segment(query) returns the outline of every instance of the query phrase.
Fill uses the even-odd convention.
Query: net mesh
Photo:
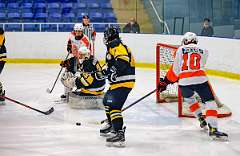
[[[177,46],[173,46],[159,43],[156,48],[156,85],[160,84],[159,83],[160,78],[164,78],[167,72],[173,63],[174,61],[174,56],[177,50]],[[179,117],[193,117],[192,113],[190,111],[187,103],[182,100],[181,96],[182,95],[178,93],[178,85],[179,84],[175,83],[167,86],[167,89],[161,93],[159,92],[156,93],[157,98],[157,102],[178,102],[178,107],[177,109]],[[218,107],[218,113],[219,113],[218,117],[226,117],[231,115],[231,110],[225,105],[221,103],[217,97],[216,95],[215,97],[215,102],[217,103]],[[196,94],[193,96],[195,96],[203,110],[203,114],[204,112],[205,106],[201,101],[200,97]]]

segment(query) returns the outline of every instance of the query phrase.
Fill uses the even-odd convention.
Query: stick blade
[[[47,87],[46,92],[50,94],[51,92],[52,91],[48,88]]]
[[[43,114],[47,115],[51,114],[54,110],[54,108],[52,106],[51,108]]]

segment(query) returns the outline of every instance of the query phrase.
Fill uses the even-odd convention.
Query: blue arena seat
[[[4,22],[3,23],[7,22],[7,20],[6,13],[1,13],[0,11],[0,22]]]
[[[35,21],[38,22],[46,22],[47,14],[48,13],[36,13],[35,16]]]
[[[36,32],[39,31],[39,25],[37,24],[25,24],[24,27],[24,31]]]
[[[48,16],[48,17],[47,21],[50,22],[61,22],[62,15],[59,13],[50,13]]]
[[[82,21],[82,17],[85,15],[89,15],[88,14],[87,12],[78,12],[77,15],[77,21]]]
[[[112,10],[112,4],[110,3],[101,3],[100,5],[102,9],[108,10]]]
[[[28,2],[29,3],[22,3],[21,5],[21,9],[28,9],[33,7],[33,4]]]
[[[28,2],[26,3],[22,3],[21,7],[19,8],[21,8],[21,12],[24,13],[32,13],[32,10],[33,4]]]
[[[22,13],[22,22],[26,22],[24,23],[29,22],[33,22],[34,18],[34,17],[33,13]]]
[[[34,12],[37,13],[46,13],[46,4],[44,3],[34,3],[33,8],[34,8]]]
[[[20,24],[6,24],[5,27],[5,31],[22,31],[22,25]]]
[[[62,3],[62,14],[72,13],[70,12],[72,12],[73,4],[71,3]]]
[[[17,3],[7,3],[7,8],[10,9],[19,9],[19,4]]]
[[[20,14],[16,12],[17,13],[9,13],[7,14],[8,20],[8,22],[20,22],[21,21]]]
[[[108,12],[104,13],[104,22],[114,23],[118,22],[117,21],[115,14],[112,12]]]
[[[97,3],[91,2],[93,3],[88,3],[87,5],[89,9],[99,9],[100,7],[98,3]]]
[[[103,20],[104,22],[103,17],[102,13],[98,12],[90,12],[89,15],[91,19],[92,22],[103,22]]]
[[[61,7],[59,3],[54,3],[56,2],[52,3],[48,3],[48,10],[47,8],[48,13],[61,13]]]
[[[47,7],[48,5],[48,9],[59,9],[60,8],[60,4],[56,2],[52,3],[48,3]]]
[[[23,0],[22,3],[31,3],[35,0]]]
[[[62,3],[62,8],[73,8],[73,4],[71,3]]]
[[[35,0],[32,2],[39,3],[45,3],[45,0]]]
[[[75,22],[75,14],[73,13],[65,13],[67,14],[63,14],[62,17],[62,22]]]
[[[18,12],[19,10],[19,4],[17,3],[8,3],[7,6],[7,12]]]
[[[1,2],[0,5],[0,9],[5,9],[6,6],[4,5],[6,4]]]
[[[83,9],[86,9],[87,7],[86,3],[84,3],[80,2],[82,3],[77,3],[75,7],[77,9],[81,9],[79,10]]]

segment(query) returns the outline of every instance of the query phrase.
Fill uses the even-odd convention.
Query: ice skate
[[[207,123],[203,115],[201,114],[199,114],[198,117],[199,123],[200,121],[200,126],[203,130],[207,132],[208,130]]]
[[[116,131],[115,135],[106,139],[106,146],[111,147],[125,147],[125,126],[122,130]]]
[[[112,131],[113,131],[113,129],[112,125],[108,122],[100,129],[100,136],[107,137],[109,137],[110,136]]]
[[[5,99],[4,98],[0,98],[0,105],[5,105]],[[4,91],[0,90],[0,96],[5,96],[5,89]]]
[[[220,132],[216,129],[218,128],[214,128],[209,125],[209,135],[213,140],[228,141],[228,134],[227,134],[223,132]]]

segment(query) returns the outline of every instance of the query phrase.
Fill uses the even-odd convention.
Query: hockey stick
[[[63,67],[61,67],[61,68],[54,83],[51,89],[47,88],[47,90],[46,90],[49,94],[52,93],[52,92],[55,87],[57,81],[63,69]],[[68,52],[67,57],[66,55],[65,61],[67,59],[70,53]]]
[[[15,103],[23,106],[38,112],[41,113],[45,115],[47,115],[51,114],[54,110],[54,108],[52,107],[47,111],[42,111],[32,107],[28,105],[27,105],[15,100],[5,96],[0,96],[0,97],[8,100]]]
[[[122,109],[122,112],[128,109],[134,105],[141,101],[152,94],[158,90],[159,89],[154,89],[154,90],[150,92],[144,96],[137,100],[131,104]],[[108,120],[109,119],[104,119],[106,120],[102,120],[100,123],[102,124]]]

